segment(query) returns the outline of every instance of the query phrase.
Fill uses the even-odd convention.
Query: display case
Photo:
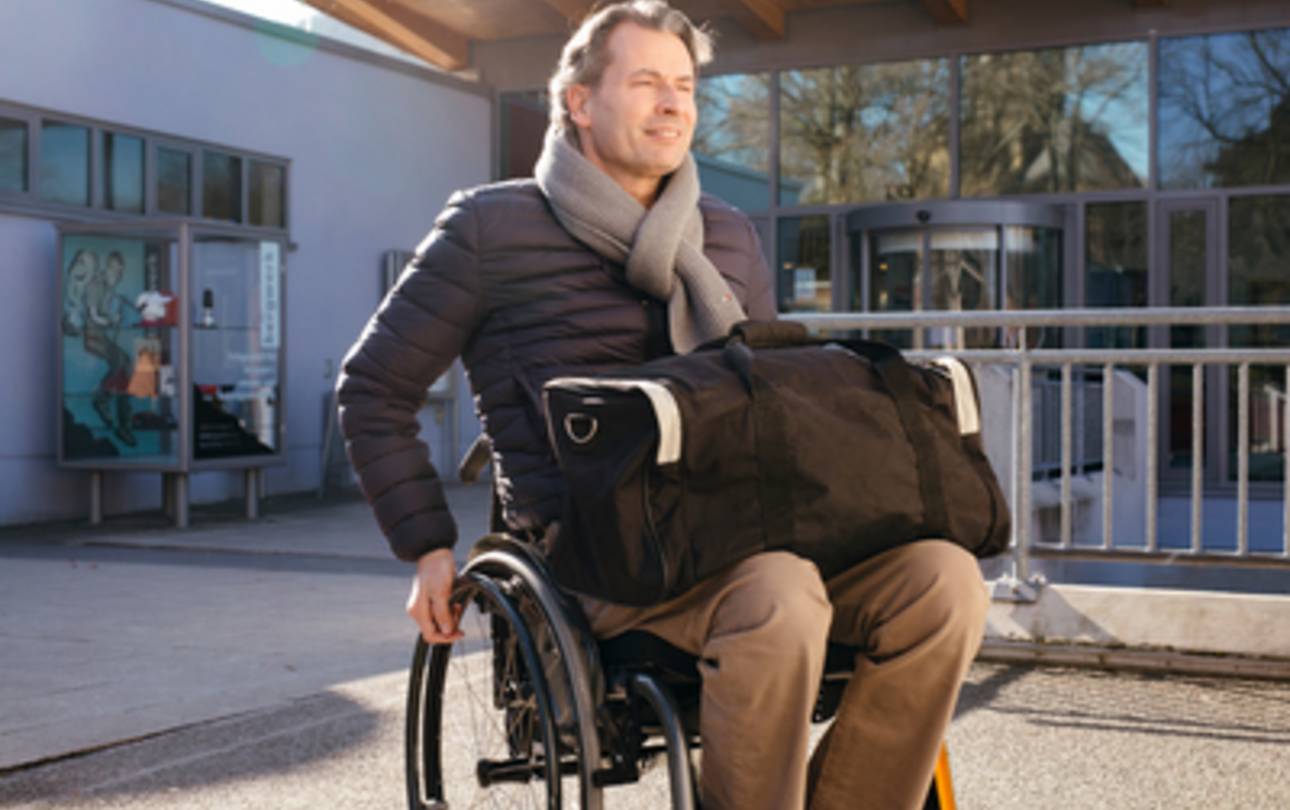
[[[59,229],[57,395],[62,409],[57,450],[60,464],[92,472],[91,520],[100,521],[102,475],[112,471],[156,471],[163,475],[166,508],[181,526],[188,522],[188,475],[207,469],[244,470],[248,516],[256,516],[263,467],[283,461],[283,391],[285,348],[283,339],[284,239],[280,234],[248,234],[247,230],[179,221],[142,225],[63,226]]]

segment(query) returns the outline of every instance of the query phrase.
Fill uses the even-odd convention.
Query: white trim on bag
[[[663,465],[676,462],[681,459],[682,439],[682,425],[679,407],[670,389],[661,381],[640,379],[604,379],[573,377],[561,377],[550,380],[544,385],[544,389],[557,388],[599,388],[617,391],[639,391],[647,397],[653,409],[659,433],[659,443],[656,455],[656,464]]]
[[[981,432],[981,419],[970,372],[962,361],[952,356],[943,356],[931,361],[944,369],[949,373],[953,386],[955,401],[955,408],[961,435],[975,434]]]

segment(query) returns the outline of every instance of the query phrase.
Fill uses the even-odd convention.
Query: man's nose
[[[680,110],[680,93],[674,88],[665,85],[660,92],[657,105],[658,110],[660,114],[675,115],[679,114]]]

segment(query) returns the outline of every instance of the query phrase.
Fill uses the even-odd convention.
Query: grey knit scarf
[[[670,335],[675,352],[686,353],[707,340],[725,336],[733,325],[747,317],[719,271],[703,253],[703,223],[698,204],[700,184],[692,155],[664,181],[663,190],[648,210],[605,173],[584,157],[569,135],[549,132],[535,170],[536,181],[549,201],[558,220],[569,233],[607,259],[625,265],[627,283],[667,303]]]

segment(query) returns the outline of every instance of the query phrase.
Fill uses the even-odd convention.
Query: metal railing
[[[1030,557],[1045,556],[1271,567],[1290,566],[1290,453],[1286,452],[1286,431],[1290,426],[1290,348],[1030,348],[1025,344],[1029,330],[1055,327],[1076,340],[1087,327],[1220,327],[1210,334],[1226,336],[1228,327],[1290,326],[1290,307],[1271,307],[1180,308],[888,313],[800,313],[786,316],[822,333],[908,333],[915,348],[905,352],[912,357],[952,354],[976,367],[979,385],[985,368],[1001,368],[1009,384],[1012,413],[1007,487],[1013,512],[1012,571],[1004,578],[1018,598],[1031,598]],[[1230,498],[1231,484],[1206,475],[1206,368],[1236,368],[1235,544],[1219,550],[1204,537],[1207,487],[1211,498]],[[1162,369],[1190,369],[1191,387],[1165,396],[1190,400],[1190,444],[1184,458],[1190,477],[1169,483],[1188,492],[1190,529],[1188,538],[1160,537]],[[1122,384],[1145,396],[1145,413],[1130,420],[1136,440],[1139,421],[1145,432],[1145,480],[1141,495],[1145,517],[1139,538],[1131,544],[1115,543],[1117,489],[1116,392]],[[1261,502],[1280,497],[1280,548],[1250,548],[1250,492],[1251,367],[1276,367],[1282,387],[1264,382],[1258,398],[1265,404],[1256,421],[1264,433],[1263,456],[1280,455],[1280,481],[1260,486]],[[1101,531],[1092,543],[1075,540],[1073,482],[1077,470],[1082,479],[1101,474]],[[1055,471],[1059,489],[1059,530],[1056,542],[1032,538],[1032,492],[1037,478],[1051,480]],[[1005,348],[925,348],[924,334],[979,335],[990,329],[997,329]],[[1075,402],[1084,413],[1100,416],[1101,436],[1082,443],[1101,459],[1075,458]],[[1052,421],[1052,387],[1057,388],[1057,442],[1053,441],[1051,425],[1042,424],[1038,444],[1034,436],[1037,398]],[[1048,457],[1058,443],[1060,459],[1034,461],[1035,450]],[[1033,384],[1036,369],[1052,379]]]

